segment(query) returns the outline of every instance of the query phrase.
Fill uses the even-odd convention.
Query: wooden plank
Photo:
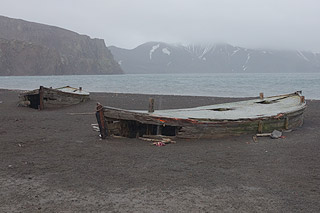
[[[285,125],[284,125],[286,130],[290,129],[289,128],[289,117],[286,117],[285,120]]]
[[[44,108],[44,87],[42,86],[40,86],[39,91],[39,110],[43,110]]]
[[[99,103],[97,103],[96,113],[97,123],[98,121],[101,137],[103,139],[105,139],[107,135],[107,130],[104,116],[103,111],[103,106]]]
[[[259,95],[260,99],[264,99],[264,93],[261,92]]]
[[[153,113],[154,111],[154,99],[153,98],[149,98],[149,104],[148,111],[149,113]]]
[[[263,122],[260,120],[258,123],[258,133],[262,133],[263,126]]]

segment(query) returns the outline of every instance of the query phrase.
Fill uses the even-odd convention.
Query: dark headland
[[[86,35],[81,35],[75,32],[57,27],[0,16],[0,76],[22,76],[37,75],[69,75],[122,74],[123,72],[119,64],[114,60],[113,56],[105,44],[103,39],[93,39]]]
[[[149,95],[101,93],[92,93],[90,102],[59,109],[39,111],[29,108],[17,107],[18,91],[0,90],[0,212],[212,212],[319,212],[320,182],[320,133],[318,129],[320,125],[320,100],[308,100],[304,125],[296,130],[285,134],[286,139],[259,138],[257,143],[253,142],[252,135],[211,140],[178,140],[176,144],[172,144],[162,147],[153,146],[148,142],[135,139],[109,138],[102,141],[90,125],[96,123],[94,112],[97,100],[105,105],[129,109],[147,109]],[[154,96],[156,103],[162,102],[162,108],[178,108],[212,104],[236,100],[231,98],[173,96]]]

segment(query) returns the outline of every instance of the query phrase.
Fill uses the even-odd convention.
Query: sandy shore
[[[258,142],[254,143],[250,135],[213,140],[178,140],[176,144],[159,147],[152,146],[147,142],[136,139],[114,139],[100,140],[98,132],[94,131],[91,125],[96,123],[94,113],[95,103],[98,101],[105,105],[130,109],[147,109],[149,95],[110,94],[106,93],[91,93],[92,100],[84,104],[53,110],[40,111],[22,107],[17,107],[18,91],[0,90],[0,212],[159,212],[320,212],[320,182],[320,101],[307,101],[308,106],[303,127],[289,133],[285,133],[286,139],[259,138]],[[191,107],[226,102],[240,99],[205,97],[170,96],[154,96],[156,103],[156,109]]]

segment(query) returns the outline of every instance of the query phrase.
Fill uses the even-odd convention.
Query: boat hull
[[[89,94],[85,93],[86,94],[80,94],[61,91],[57,89],[48,88],[44,87],[40,87],[40,89],[38,89],[24,93],[20,94],[20,103],[27,103],[24,105],[26,105],[32,108],[39,109],[53,108],[60,107],[68,106],[81,103],[86,101],[90,99]]]
[[[161,135],[174,136],[180,138],[192,138],[196,139],[201,138],[217,138],[229,136],[236,136],[244,134],[269,133],[275,130],[283,130],[294,129],[303,125],[303,114],[306,107],[304,99],[301,103],[297,103],[297,106],[291,107],[289,111],[281,111],[269,116],[259,116],[247,118],[241,117],[235,119],[191,118],[168,116],[161,116],[161,112],[157,114],[149,113],[143,113],[135,111],[124,110],[108,107],[100,107],[100,112],[102,112],[103,118],[100,122],[104,122],[106,129],[102,129],[102,133],[105,132],[105,135],[118,135],[126,137],[140,137],[144,135]],[[291,98],[300,99],[300,95],[295,93],[287,96],[279,96],[279,99],[271,99],[281,101],[282,99]],[[193,110],[195,111],[204,110],[204,109],[195,108],[193,109],[177,111],[173,111],[180,115],[181,115],[181,111],[187,113]],[[167,115],[172,112],[163,111],[163,114]],[[255,104],[260,104],[260,101],[253,102]],[[225,109],[218,105],[219,109]],[[217,109],[213,105],[211,109]],[[233,106],[237,106],[240,104],[236,104]]]

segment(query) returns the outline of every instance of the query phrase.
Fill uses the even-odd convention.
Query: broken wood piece
[[[72,115],[91,115],[95,113],[93,112],[84,112],[82,113],[67,113],[65,114]]]
[[[124,138],[126,137],[116,135],[112,135],[112,137],[117,138]]]
[[[161,139],[157,139],[147,138],[139,137],[140,140],[149,141],[161,141]]]
[[[288,130],[289,128],[289,118],[287,116],[285,119],[285,129]]]
[[[271,133],[259,133],[255,135],[258,137],[267,137],[271,136]]]
[[[158,139],[152,138],[147,138],[139,137],[140,140],[155,142],[162,142],[166,144],[172,143],[176,143],[176,141],[173,141],[169,138]]]
[[[259,119],[258,126],[258,133],[262,133],[263,126],[263,122],[260,120]]]
[[[97,103],[96,111],[96,115],[97,121],[99,125],[100,133],[102,139],[105,139],[108,134],[107,131],[107,127],[105,121],[103,110],[103,106],[99,103]]]
[[[252,138],[255,143],[259,142],[258,141],[257,136],[253,136]]]
[[[39,104],[38,108],[39,110],[43,110],[44,108],[44,90],[43,86],[40,86],[39,91]]]
[[[92,126],[93,130],[99,132],[100,132],[100,130],[98,126]]]
[[[259,95],[260,97],[260,99],[264,99],[264,93],[261,92]]]

